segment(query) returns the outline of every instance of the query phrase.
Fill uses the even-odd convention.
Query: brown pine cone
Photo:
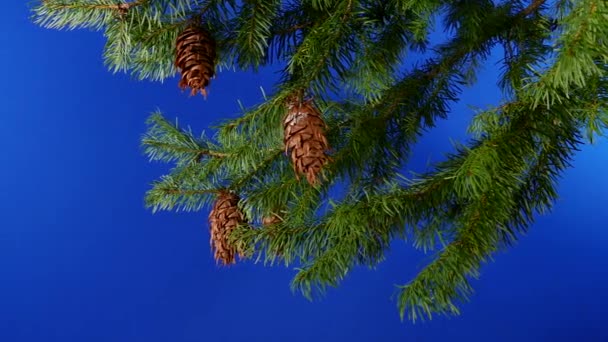
[[[210,244],[216,260],[224,265],[233,264],[237,261],[235,257],[237,251],[236,248],[228,243],[228,236],[237,226],[245,221],[244,216],[238,207],[239,197],[236,195],[227,191],[221,191],[218,196],[209,215],[210,229]]]
[[[206,89],[215,73],[216,45],[214,40],[208,32],[199,26],[191,25],[184,30],[178,37],[176,43],[176,56],[175,65],[181,73],[181,79],[178,86],[182,89],[191,88],[191,95],[195,95],[199,90],[206,98],[207,94]]]
[[[307,180],[311,185],[315,185],[319,182],[318,177],[324,165],[328,163],[329,159],[325,152],[329,147],[324,131],[325,125],[320,113],[310,100],[303,102],[297,100],[293,100],[288,103],[288,113],[284,121],[284,141],[285,151],[290,157],[296,176],[305,175]]]

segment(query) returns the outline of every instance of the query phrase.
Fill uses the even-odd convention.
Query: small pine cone
[[[283,220],[280,216],[275,213],[272,213],[268,216],[266,216],[262,218],[262,223],[264,227],[268,227],[283,222]],[[273,250],[275,255],[278,256],[282,256],[283,254],[283,247],[277,247],[279,248]]]
[[[228,236],[237,226],[245,221],[243,213],[238,209],[239,196],[226,191],[221,191],[218,196],[209,215],[210,229],[210,233],[211,237],[210,242],[216,261],[220,262],[224,265],[233,264],[236,262],[235,255],[238,249],[228,243]]]
[[[265,226],[270,226],[276,224],[277,224],[283,221],[277,214],[276,214],[273,213],[268,216],[263,217],[262,220],[262,224]]]
[[[296,176],[299,180],[299,175],[306,175],[307,180],[312,186],[318,183],[318,175],[321,171],[323,166],[328,163],[329,159],[325,152],[329,147],[324,131],[325,125],[320,113],[310,100],[303,102],[296,100],[288,102],[288,113],[284,121],[284,138],[285,152],[290,155],[291,160]]]
[[[117,5],[117,9],[120,17],[123,18],[128,12],[131,6],[129,3],[122,3]]]
[[[181,79],[179,83],[181,89],[191,88],[191,95],[195,95],[199,90],[206,98],[207,94],[206,87],[209,85],[210,79],[214,76],[215,70],[216,48],[215,41],[208,32],[199,26],[191,25],[184,30],[178,37],[176,43],[176,59],[175,64],[181,73]]]

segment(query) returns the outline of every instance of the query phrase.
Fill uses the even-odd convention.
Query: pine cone
[[[282,222],[282,219],[277,215],[273,213],[268,216],[263,217],[262,220],[262,224],[265,226],[270,226]]]
[[[178,37],[176,43],[176,59],[175,64],[181,73],[181,79],[178,86],[182,89],[191,88],[191,95],[195,95],[199,90],[206,98],[207,94],[206,88],[209,84],[210,80],[214,75],[215,71],[216,47],[215,42],[209,33],[199,26],[191,25],[182,32]]]
[[[275,213],[272,213],[268,216],[266,216],[262,218],[262,223],[264,227],[268,227],[283,222],[283,220],[280,216]],[[278,247],[274,252],[276,256],[282,256],[283,254],[283,247]],[[280,212],[285,213],[284,211],[278,211]]]
[[[325,152],[329,148],[327,140],[324,133],[325,125],[320,113],[310,100],[303,102],[296,100],[288,102],[288,113],[284,121],[284,138],[285,152],[290,154],[292,164],[298,180],[300,175],[306,175],[307,180],[312,186],[318,183],[318,175],[321,171],[323,166],[328,163],[329,159]]]
[[[210,233],[211,237],[210,242],[216,261],[220,262],[224,265],[232,264],[236,263],[235,256],[237,249],[229,244],[227,239],[229,235],[237,226],[245,221],[243,213],[238,208],[239,197],[227,191],[222,191],[219,194],[209,215],[210,227]]]

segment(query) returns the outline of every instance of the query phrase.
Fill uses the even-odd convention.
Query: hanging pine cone
[[[199,26],[191,25],[184,30],[178,37],[176,43],[176,59],[175,64],[181,73],[181,79],[179,83],[181,89],[191,88],[191,95],[195,95],[199,90],[206,98],[207,94],[206,88],[209,84],[210,80],[214,75],[215,71],[216,47],[215,42],[208,32]]]
[[[219,194],[209,215],[210,227],[210,233],[211,237],[210,242],[216,261],[220,262],[224,265],[232,264],[236,263],[235,256],[238,249],[228,243],[228,236],[238,225],[244,222],[244,216],[238,207],[239,197],[227,191],[222,191]]]
[[[318,184],[318,175],[321,171],[323,166],[328,163],[329,159],[325,152],[329,148],[327,140],[324,133],[325,125],[320,113],[310,100],[303,102],[299,100],[291,100],[288,104],[288,113],[284,121],[284,138],[285,152],[290,154],[291,161],[298,180],[300,175],[305,175],[308,182],[312,185]]]

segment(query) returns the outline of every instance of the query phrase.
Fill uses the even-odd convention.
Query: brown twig
[[[520,12],[519,12],[517,16],[519,17],[523,17],[527,16],[531,14],[540,8],[546,1],[547,0],[533,0],[531,4]]]
[[[296,31],[302,29],[312,26],[313,22],[303,22],[284,29],[272,33],[272,35],[282,35],[291,33]]]
[[[128,12],[130,8],[138,6],[143,4],[147,2],[149,0],[135,0],[137,1],[130,2],[126,2],[119,4],[115,7],[121,15],[126,15]]]

